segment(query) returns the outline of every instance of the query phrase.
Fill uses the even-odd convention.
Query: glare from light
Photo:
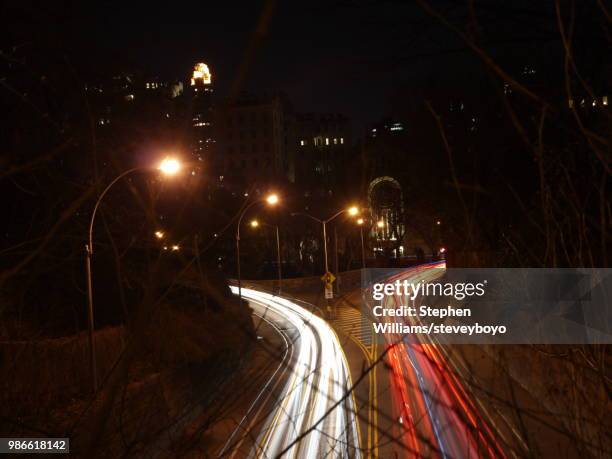
[[[164,237],[164,232],[159,230],[154,233],[156,238],[159,239],[163,239]]]
[[[266,202],[270,205],[275,205],[279,202],[279,198],[278,195],[274,194],[270,194],[266,199]]]
[[[379,228],[383,228],[385,225],[384,221],[381,220],[377,222],[377,227]]]
[[[178,245],[172,245],[171,250],[174,251],[178,251],[180,248],[180,246]]]
[[[365,221],[364,220],[363,218],[358,218],[360,219],[356,219],[358,220],[356,221],[358,225],[363,225]]]
[[[444,253],[446,252],[446,248],[445,247],[441,247],[439,250],[440,253]]]
[[[173,158],[166,158],[159,164],[159,169],[163,174],[168,175],[173,175],[177,173],[180,169],[180,163],[177,159]]]
[[[259,226],[259,222],[257,220],[253,220],[250,222],[250,226],[254,228],[257,228]]]
[[[436,225],[441,225],[441,221],[439,220],[437,220],[436,223]]]
[[[358,207],[354,206],[353,206],[348,209],[348,211],[349,215],[354,216],[358,214],[359,212],[359,211]]]

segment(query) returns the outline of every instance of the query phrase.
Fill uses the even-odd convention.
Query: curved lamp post
[[[248,210],[256,204],[264,202],[270,206],[274,206],[278,204],[279,198],[277,194],[271,193],[267,197],[253,201],[245,207],[242,211],[239,216],[236,232],[235,241],[236,239],[236,251],[237,273],[239,303],[240,306],[242,303],[241,278],[240,251],[240,230],[241,222],[244,216]]]
[[[94,331],[93,285],[92,284],[92,275],[91,262],[93,255],[93,228],[97,211],[103,198],[113,186],[120,180],[126,176],[136,171],[140,170],[149,169],[143,165],[126,170],[109,183],[99,196],[94,206],[89,225],[88,232],[88,241],[85,247],[86,253],[86,272],[87,284],[88,306],[87,312],[90,367],[93,388],[94,394],[97,390],[97,370],[95,350]],[[159,165],[157,169],[166,175],[173,175],[180,170],[180,164],[178,160],[171,158],[165,158]]]

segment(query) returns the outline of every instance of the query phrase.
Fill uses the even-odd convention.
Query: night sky
[[[138,69],[165,79],[185,79],[195,61],[206,61],[211,68],[218,94],[225,97],[247,55],[253,57],[241,89],[256,93],[279,90],[286,93],[298,111],[340,112],[352,118],[358,130],[390,113],[395,96],[407,87],[414,91],[434,80],[437,84],[456,85],[458,81],[468,80],[479,64],[459,39],[411,1],[382,1],[278,2],[272,10],[266,35],[251,54],[255,29],[266,3],[262,1],[239,2],[157,3],[152,2],[135,4],[100,2],[95,6],[70,3],[29,7],[21,5],[9,10],[10,16],[22,18],[12,23],[28,25],[21,31],[16,27],[16,36],[26,37],[33,26],[38,37],[51,37],[60,53],[67,55],[84,75],[118,69]],[[478,2],[478,30],[487,36],[495,52],[535,61],[539,59],[524,44],[533,41],[543,44],[555,33],[538,26],[543,16],[553,12],[552,2],[541,2],[537,11],[527,2],[490,2]],[[463,27],[471,21],[464,2],[436,1],[433,5]],[[503,32],[504,43],[496,43],[494,35]],[[536,26],[528,29],[523,26],[526,22]]]

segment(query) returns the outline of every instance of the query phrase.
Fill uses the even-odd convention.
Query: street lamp
[[[350,208],[340,210],[329,218],[325,220],[319,219],[307,213],[299,212],[290,214],[294,216],[300,215],[308,217],[322,225],[323,236],[324,258],[325,273],[329,272],[328,262],[327,245],[327,235],[326,228],[327,224],[343,213],[349,213],[349,215],[354,216],[359,214],[359,208],[355,206],[348,207]]]
[[[272,193],[263,198],[253,201],[249,204],[245,206],[239,216],[236,232],[235,241],[236,239],[236,252],[237,274],[238,287],[239,305],[243,304],[242,303],[241,276],[240,255],[240,228],[241,222],[244,216],[249,209],[256,204],[260,203],[265,202],[270,206],[276,206],[279,202],[279,198],[277,194]]]
[[[282,278],[281,255],[280,240],[279,233],[279,229],[278,225],[271,225],[261,221],[261,225],[275,228],[276,237],[277,257],[277,270],[279,286],[278,289],[278,295],[280,295],[282,290]],[[251,220],[250,224],[252,228],[257,228],[260,226],[260,222],[257,220]]]
[[[361,246],[362,264],[362,269],[366,269],[365,254],[364,240],[363,233],[363,227],[365,223],[365,221],[363,218],[359,218],[356,222],[359,227],[360,231]]]
[[[86,272],[87,284],[88,306],[87,312],[88,324],[88,334],[91,374],[94,394],[97,390],[97,371],[95,351],[94,332],[93,286],[92,283],[92,272],[91,263],[93,255],[93,228],[98,208],[102,200],[107,193],[117,182],[126,176],[136,171],[150,168],[145,166],[140,166],[126,170],[109,183],[99,196],[94,206],[89,225],[88,234],[88,242],[85,247],[86,253]],[[157,169],[162,173],[169,176],[176,174],[180,169],[180,162],[176,159],[167,157],[159,164]],[[163,232],[159,231],[155,234],[160,240],[163,236]],[[160,233],[161,237],[157,235]]]
[[[327,273],[329,273],[328,258],[327,243],[327,229],[326,231],[327,224],[336,218],[340,215],[344,213],[354,216],[359,214],[359,208],[355,206],[348,207],[337,212],[326,220],[319,219],[307,213],[299,212],[290,214],[294,216],[300,215],[305,216],[321,224],[322,226],[323,237],[324,259],[325,275],[327,278]],[[330,317],[334,317],[335,314],[333,314],[329,304],[329,299],[326,294],[327,310],[330,315]],[[326,289],[327,292],[327,286]]]
[[[158,168],[160,171],[166,175],[174,175],[180,170],[181,166],[179,161],[175,158],[168,157],[162,160]]]
[[[163,239],[165,235],[163,231],[159,230],[154,233],[154,234],[157,239]]]
[[[279,201],[278,195],[274,194],[271,194],[266,197],[266,202],[270,205],[276,205]]]

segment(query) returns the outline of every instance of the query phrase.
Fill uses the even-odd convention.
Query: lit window
[[[301,146],[304,146],[305,145],[305,141],[303,140],[301,140],[300,143]]]
[[[337,138],[333,138],[333,144],[337,144]]]
[[[573,99],[569,99],[568,104],[570,109],[574,107],[574,103]]]
[[[609,105],[608,104],[608,96],[603,96],[602,99],[602,104],[605,106]]]
[[[325,145],[329,145],[329,138],[325,138]]]
[[[343,142],[343,138],[340,138],[340,144],[341,144],[345,143]]]
[[[150,88],[150,83],[146,83],[146,87],[147,89]]]

